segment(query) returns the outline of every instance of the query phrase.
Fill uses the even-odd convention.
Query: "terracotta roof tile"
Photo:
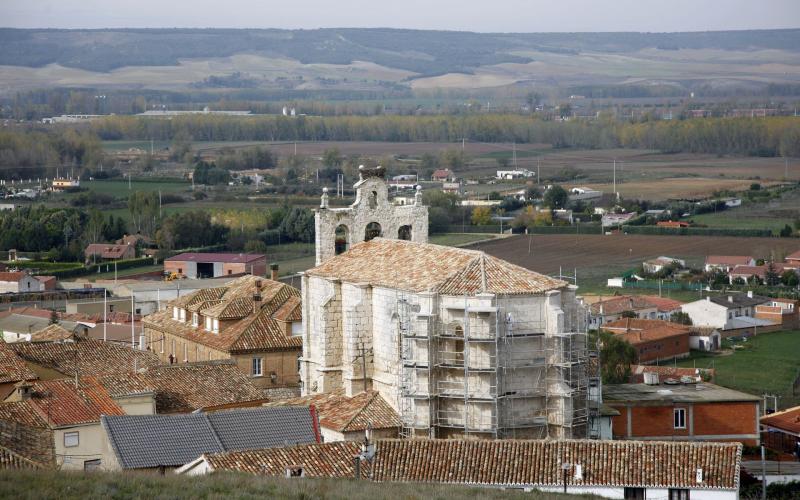
[[[374,429],[400,428],[401,423],[398,414],[377,391],[368,391],[359,393],[351,397],[345,396],[342,390],[334,392],[318,394],[271,403],[271,405],[314,405],[319,416],[321,426],[339,432],[364,431],[370,423]]]
[[[61,341],[73,338],[73,334],[58,324],[51,324],[44,328],[31,334],[31,342],[50,342]]]
[[[147,351],[134,350],[128,347],[98,340],[89,339],[66,343],[38,342],[20,342],[8,345],[12,350],[25,361],[53,369],[68,376],[73,376],[77,370],[80,376],[97,375],[132,372],[136,369],[160,364],[157,354]]]
[[[760,420],[761,424],[790,432],[788,433],[800,434],[800,405],[783,411],[764,416]]]
[[[9,282],[17,282],[27,274],[23,272],[0,272],[0,281]]]
[[[156,413],[183,413],[205,408],[264,399],[264,393],[254,386],[249,378],[231,362],[210,362],[160,366],[147,369],[135,374],[103,376],[99,382],[115,397],[144,392],[155,392]]]
[[[22,358],[18,357],[14,351],[5,343],[0,340],[0,384],[15,382],[26,380],[33,380],[38,378],[36,374],[29,368]]]
[[[29,401],[7,402],[0,403],[0,420],[16,422],[30,427],[47,428],[48,424],[44,418]]]
[[[234,352],[247,352],[271,350],[302,349],[302,338],[288,335],[285,326],[276,315],[289,300],[295,305],[299,301],[300,291],[290,286],[279,282],[248,275],[234,280],[219,288],[200,290],[170,303],[168,308],[150,315],[143,319],[145,327],[180,336],[192,341],[221,351]],[[189,317],[185,323],[172,319],[172,307],[190,307],[194,304],[204,302],[213,297],[213,305],[207,308],[199,307],[199,314],[232,323],[221,327],[221,331],[217,333],[206,331],[203,324],[193,327]],[[291,321],[300,321],[301,312],[289,311]],[[260,302],[256,303],[253,298],[257,291],[257,283],[260,283]]]
[[[599,316],[602,305],[603,315],[616,315],[629,310],[633,311],[653,308],[657,308],[656,304],[647,299],[642,296],[634,295],[622,295],[599,301],[591,304],[591,313]]]
[[[561,486],[564,480],[561,463],[581,464],[583,478],[577,480],[573,474],[567,474],[568,485],[622,487],[627,486],[738,490],[741,445],[736,443],[659,442],[625,441],[541,440],[519,441],[514,440],[482,441],[452,440],[378,440],[373,464],[362,463],[362,475],[370,474],[377,482],[423,482],[461,484],[517,486]],[[302,466],[307,477],[354,477],[353,457],[359,453],[359,444],[354,442],[337,442],[272,449],[205,455],[213,470],[232,470],[283,477],[287,466]],[[696,479],[697,469],[703,469],[703,483],[698,483]]]
[[[320,265],[307,271],[308,276],[334,278],[353,283],[362,283],[417,292],[430,291],[448,295],[462,295],[483,292],[501,294],[538,294],[568,286],[566,282],[545,276],[478,251],[407,241],[376,238],[370,241],[356,244],[349,251],[332,258]]]
[[[642,342],[646,342],[674,337],[686,336],[690,335],[691,329],[687,326],[660,320],[654,320],[631,318],[623,318],[618,320],[604,324],[601,328],[609,331],[623,338],[629,343],[633,345]]]
[[[108,392],[92,377],[81,378],[78,389],[73,380],[63,379],[44,381],[39,381],[33,384],[33,392],[30,399],[22,402],[35,408],[39,416],[52,427],[63,427],[95,422],[99,422],[101,415],[124,415],[123,411],[111,398]]]

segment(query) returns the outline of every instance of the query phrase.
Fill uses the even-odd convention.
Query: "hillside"
[[[800,30],[778,30],[689,33],[553,33],[508,34],[388,29],[253,30],[209,29],[39,30],[0,29],[0,90],[64,86],[112,86],[162,88],[320,88],[363,89],[410,85],[416,88],[449,87],[472,88],[534,83],[554,85],[596,83],[638,83],[683,85],[688,81],[701,80],[717,86],[731,83],[800,82]]]
[[[65,500],[112,498],[116,499],[163,498],[255,499],[260,498],[291,499],[338,499],[369,498],[374,500],[402,498],[407,500],[460,499],[489,499],[564,500],[580,498],[590,499],[600,497],[556,494],[540,494],[471,487],[414,484],[376,483],[362,481],[303,479],[288,480],[237,474],[216,474],[212,476],[196,477],[176,476],[169,472],[164,477],[149,473],[75,473],[48,471],[37,472],[0,470],[0,496],[20,500],[48,498],[57,498]]]

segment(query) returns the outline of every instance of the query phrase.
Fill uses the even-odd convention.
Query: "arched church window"
[[[335,254],[338,255],[348,250],[349,248],[349,232],[347,226],[343,225],[338,225],[335,231]]]
[[[403,240],[409,240],[409,242],[412,238],[412,226],[410,225],[404,225],[399,227],[398,234],[398,239]]]
[[[382,233],[382,229],[380,224],[376,222],[371,222],[366,226],[365,233],[365,237],[364,241],[369,241],[377,237],[380,237]]]

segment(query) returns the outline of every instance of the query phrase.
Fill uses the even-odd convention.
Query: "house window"
[[[176,342],[173,338],[171,345],[171,350],[170,354],[173,356],[175,355],[176,347]]]
[[[674,411],[674,429],[686,429],[686,410],[683,408],[675,408]]]
[[[79,446],[79,432],[65,432],[64,435],[64,447],[66,448]]]
[[[101,466],[102,463],[100,459],[96,459],[94,460],[90,460],[84,461],[84,470],[87,471],[92,471],[99,470]]]
[[[179,318],[179,308],[175,307],[173,307],[173,318],[174,320],[178,320]]]
[[[212,329],[212,318],[210,317],[205,317],[205,328],[207,331],[211,331]]]
[[[214,333],[218,333],[219,331],[219,320],[215,318],[213,320],[213,326],[212,330]]]
[[[645,500],[645,488],[626,487],[624,490],[624,500]]]
[[[182,308],[180,309],[179,310],[179,321],[184,322],[186,321],[186,310]]]
[[[262,358],[252,358],[252,370],[251,372],[252,376],[256,376],[258,377],[262,376]]]
[[[230,269],[228,269],[227,274],[230,275],[232,274],[232,270]]]
[[[669,489],[668,496],[668,500],[690,500],[689,490],[687,489]]]
[[[114,312],[114,306],[113,304],[109,304],[108,307],[108,312]]]
[[[192,326],[197,327],[199,323],[199,317],[198,313],[194,312],[192,314]]]
[[[166,341],[164,336],[162,333],[160,344],[160,352],[162,355],[165,351],[165,343]],[[152,340],[152,335],[151,338]]]

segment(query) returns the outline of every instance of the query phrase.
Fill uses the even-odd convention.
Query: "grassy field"
[[[716,382],[720,385],[759,396],[765,393],[780,395],[779,406],[784,408],[800,404],[800,394],[792,395],[792,383],[800,373],[800,331],[788,331],[762,334],[752,338],[745,342],[734,342],[744,348],[729,351],[722,355],[694,352],[690,358],[679,361],[676,365],[687,367],[712,368],[716,369]],[[730,348],[731,342],[724,342]]]
[[[190,182],[172,181],[148,182],[135,180],[131,181],[130,186],[126,180],[93,180],[91,181],[82,181],[80,186],[93,192],[105,194],[115,197],[120,198],[129,196],[133,191],[161,191],[162,194],[171,193],[188,192],[191,186]]]
[[[438,485],[395,483],[383,483],[338,479],[296,479],[268,478],[251,475],[219,473],[212,476],[194,477],[177,476],[171,473],[161,476],[151,473],[91,473],[73,472],[0,470],[0,497],[24,500],[36,500],[44,498],[70,500],[117,499],[262,499],[266,498],[285,499],[350,499],[354,498],[423,500],[468,499],[544,499],[599,498],[594,496],[577,496],[552,493],[522,492],[452,485]]]

